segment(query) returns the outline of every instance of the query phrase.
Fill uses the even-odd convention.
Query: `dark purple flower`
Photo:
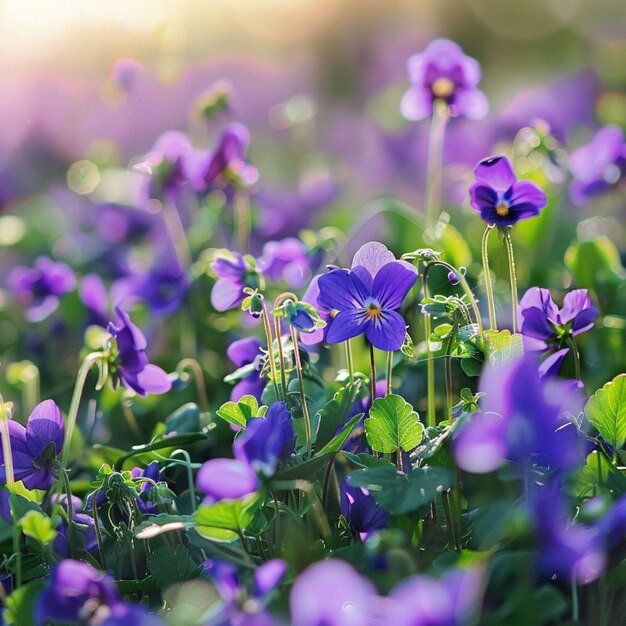
[[[265,244],[262,255],[259,259],[259,266],[267,278],[277,282],[283,280],[293,289],[300,289],[308,283],[311,277],[311,258],[305,245],[298,239],[292,237],[279,241],[270,241]]]
[[[570,156],[569,165],[573,178],[570,187],[570,197],[574,203],[581,205],[591,196],[602,193],[617,185],[626,172],[626,145],[623,132],[619,127],[610,125],[605,127],[598,131],[592,141],[574,151]]]
[[[229,252],[225,254],[218,254],[210,266],[218,278],[211,291],[211,304],[216,310],[221,312],[238,307],[245,299],[244,288],[248,287],[254,289],[259,288],[261,276],[253,258],[247,255],[243,256],[236,252]]]
[[[46,490],[50,488],[56,476],[56,460],[62,451],[64,440],[64,422],[60,410],[53,400],[45,400],[36,406],[30,416],[26,427],[13,420],[7,421],[12,452],[14,479],[17,481],[21,480],[26,488]],[[0,483],[6,483],[6,470],[3,452],[0,451],[2,462],[0,469]]]
[[[223,499],[238,499],[255,492],[258,486],[258,480],[255,472],[247,462],[234,459],[219,458],[209,460],[202,465],[198,472],[196,479],[196,487],[205,494],[204,504],[212,504]]]
[[[39,257],[35,262],[35,266],[31,268],[21,266],[14,269],[9,276],[8,282],[9,288],[26,308],[26,318],[31,322],[38,322],[44,319],[56,310],[60,302],[60,296],[72,290],[76,283],[76,278],[72,269],[64,263],[56,262],[46,257]]]
[[[233,451],[235,458],[248,464],[255,471],[266,476],[273,476],[279,462],[289,457],[293,451],[295,440],[291,416],[284,403],[278,402],[270,406],[265,417],[252,419],[247,422],[245,431],[238,436],[233,445]]]
[[[319,292],[318,300],[326,310],[333,312],[326,336],[326,342],[333,344],[364,334],[373,346],[381,350],[392,351],[400,349],[406,336],[406,324],[401,315],[397,312],[408,292],[417,280],[417,270],[411,265],[402,261],[389,260],[379,251],[370,255],[372,243],[357,252],[351,270],[343,269],[334,269],[319,278]]]
[[[140,395],[144,396],[148,393],[158,394],[167,392],[171,387],[171,382],[167,374],[159,367],[148,362],[148,358],[146,354],[147,342],[142,332],[130,319],[129,315],[116,306],[117,325],[109,323],[107,330],[116,341],[117,347],[117,354],[111,366],[111,373],[116,381],[133,390]]]
[[[452,116],[460,115],[472,119],[479,119],[485,116],[489,108],[485,94],[476,87],[482,75],[480,67],[476,60],[466,55],[456,43],[446,39],[439,39],[430,43],[423,52],[410,57],[407,62],[407,68],[411,85],[401,101],[401,111],[405,118],[416,121],[426,118],[432,114],[435,100],[440,100],[446,103]]]
[[[502,156],[494,156],[480,162],[475,169],[476,182],[470,187],[470,200],[472,208],[488,223],[501,227],[512,226],[520,220],[538,215],[541,209],[547,205],[547,199],[544,193],[532,182],[523,180],[518,182],[508,158]]]
[[[150,498],[151,493],[155,486],[154,484],[161,481],[159,466],[157,461],[153,461],[144,469],[136,467],[131,469],[131,475],[133,479],[141,478],[150,479],[141,483],[140,493],[137,499],[137,506],[142,513],[151,515],[156,514],[156,507]]]
[[[231,391],[230,400],[236,402],[245,395],[253,395],[259,402],[265,386],[265,382],[260,375],[260,362],[262,358],[261,350],[263,346],[261,341],[254,337],[249,337],[234,341],[227,349],[227,356],[239,368],[249,365],[255,365],[249,374],[240,380]]]
[[[108,618],[115,607],[123,605],[123,601],[115,587],[113,579],[107,574],[97,570],[87,563],[69,559],[53,565],[49,583],[39,595],[35,607],[35,626],[43,626],[49,622],[84,625],[85,624],[98,624]]]
[[[359,487],[351,487],[346,477],[341,488],[341,512],[348,522],[351,528],[360,535],[362,541],[365,541],[373,532],[387,527],[387,512],[376,504],[375,500],[369,493],[367,489]]]
[[[204,194],[216,189],[223,190],[230,199],[235,189],[250,186],[258,180],[258,171],[246,162],[245,154],[250,142],[250,133],[244,125],[239,123],[232,123],[225,128],[220,137],[217,146],[214,151],[206,153],[196,153],[189,164],[189,176],[193,189],[199,193]]]
[[[385,623],[401,626],[460,626],[467,623],[472,623],[479,609],[484,585],[482,571],[474,569],[457,569],[448,571],[440,580],[424,575],[413,576],[396,585],[389,595],[386,606]]]
[[[553,469],[571,469],[579,465],[584,455],[583,435],[567,416],[576,415],[582,408],[581,394],[567,382],[540,378],[537,363],[531,355],[526,356],[502,366],[488,364],[481,377],[480,388],[485,394],[482,410],[474,414],[455,436],[454,455],[459,468],[472,473],[487,473],[495,470],[506,459],[523,465],[529,463],[547,466]]]
[[[89,515],[80,511],[82,503],[79,498],[72,496],[72,508],[74,524],[74,536],[77,548],[89,552],[96,552],[98,545],[94,519]],[[61,523],[56,527],[57,535],[53,542],[53,546],[55,553],[63,558],[69,558],[70,554],[69,542],[67,536],[67,529],[68,525],[66,519],[63,519]],[[56,496],[58,495],[53,493],[52,502],[58,502],[63,508],[67,510],[67,499],[66,495]]]
[[[292,588],[289,601],[291,616],[291,625],[296,626],[367,626],[373,623],[373,617],[376,607],[377,593],[373,583],[346,562],[335,559],[329,559],[312,565],[299,575]]]
[[[542,374],[547,375],[558,373],[560,366],[568,351],[570,339],[592,328],[598,311],[593,305],[586,289],[579,289],[568,292],[563,299],[563,306],[560,310],[553,301],[549,290],[532,286],[524,295],[519,302],[518,312],[524,348],[527,352],[544,352],[550,350],[557,350],[542,363]]]
[[[214,584],[221,598],[227,603],[231,603],[235,602],[241,589],[241,586],[237,569],[232,563],[218,559],[207,559],[202,564],[202,571]]]

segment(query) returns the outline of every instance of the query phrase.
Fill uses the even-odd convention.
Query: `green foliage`
[[[486,330],[485,335],[487,341],[488,353],[489,359],[491,363],[503,364],[515,359],[524,353],[521,334],[513,334],[508,330],[497,331],[491,330]]]
[[[205,538],[217,541],[231,541],[237,539],[247,526],[252,522],[255,511],[263,504],[263,497],[257,494],[253,494],[242,499],[234,500],[223,500],[212,505],[201,505],[195,513],[196,531]]]
[[[53,520],[42,512],[34,510],[30,510],[19,520],[19,524],[22,531],[25,535],[31,537],[43,547],[53,542],[57,535],[57,531]]]
[[[245,428],[248,421],[258,416],[259,406],[255,397],[250,395],[245,395],[236,402],[228,402],[222,405],[216,412],[217,415],[228,422],[233,424],[241,428]]]
[[[381,398],[376,398],[370,410],[370,417],[365,422],[367,440],[372,449],[378,452],[389,453],[397,452],[398,447],[407,452],[418,445],[422,437],[423,427],[419,420],[419,415],[413,409],[401,396],[391,394]]]
[[[6,609],[4,616],[6,623],[15,626],[35,626],[34,617],[34,607],[37,597],[45,585],[45,581],[38,580],[15,589],[7,599],[6,604]]]
[[[326,404],[317,412],[316,419],[319,424],[317,437],[316,441],[319,446],[326,446],[334,436],[349,414],[354,404],[360,396],[363,386],[361,380],[356,380],[352,383],[348,382],[342,386]]]
[[[189,551],[186,546],[180,544],[175,547],[167,545],[157,549],[148,556],[147,561],[148,569],[161,589],[164,589],[173,584],[186,581],[193,577],[198,568],[191,558]]]
[[[590,397],[585,408],[585,413],[590,423],[595,426],[602,437],[616,450],[623,448],[626,437],[626,374],[620,374]]]

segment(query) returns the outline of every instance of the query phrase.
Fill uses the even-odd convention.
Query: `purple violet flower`
[[[300,337],[301,342],[306,345],[313,345],[321,342],[324,338],[331,320],[331,309],[327,308],[325,304],[319,300],[319,280],[321,276],[319,275],[313,278],[306,292],[302,298],[302,301],[312,305],[318,312],[320,319],[326,323],[326,326],[314,328],[311,332],[307,332]]]
[[[108,326],[107,330],[116,341],[117,347],[117,354],[115,360],[110,366],[113,379],[143,396],[149,393],[159,394],[167,392],[171,387],[171,382],[167,374],[159,367],[148,362],[148,358],[146,354],[147,342],[141,330],[134,324],[126,313],[116,306],[117,326],[111,322]]]
[[[97,538],[94,519],[85,512],[80,512],[82,504],[81,500],[75,496],[72,496],[71,502],[74,524],[74,535],[78,548],[87,552],[95,552],[98,547]],[[67,531],[68,527],[67,520],[63,519],[61,523],[56,527],[57,534],[53,542],[53,548],[56,554],[63,558],[69,558],[70,554],[69,542],[67,536]],[[52,501],[57,502],[67,511],[67,499],[66,495],[57,496],[57,494],[53,494]]]
[[[72,269],[64,263],[56,262],[46,257],[38,257],[33,268],[21,266],[14,269],[9,276],[8,281],[9,288],[26,308],[26,319],[31,322],[39,322],[46,318],[58,308],[60,301],[60,296],[72,290],[76,283],[76,278]]]
[[[364,334],[373,346],[381,350],[394,351],[402,347],[406,334],[406,324],[401,315],[397,312],[407,294],[417,280],[417,270],[410,264],[403,261],[396,261],[392,254],[380,243],[371,243],[364,246],[356,253],[351,270],[343,269],[334,269],[319,277],[319,292],[318,300],[326,310],[333,312],[326,336],[326,342],[333,344]]]
[[[25,427],[13,420],[7,421],[12,452],[14,479],[18,481],[22,481],[27,489],[49,490],[57,474],[56,461],[62,450],[64,441],[64,422],[60,410],[53,400],[45,400],[34,408]],[[0,458],[2,462],[0,469],[0,484],[6,484],[6,471],[3,453],[0,449]]]
[[[248,287],[254,289],[259,288],[262,277],[256,266],[254,259],[248,255],[244,256],[236,252],[228,252],[227,254],[221,253],[217,255],[211,266],[218,278],[211,291],[211,304],[217,311],[222,312],[238,307],[243,301],[245,297],[244,288]]]
[[[313,564],[298,576],[292,588],[289,602],[291,614],[291,625],[296,626],[367,626],[373,623],[373,617],[376,607],[377,594],[376,589],[371,581],[357,572],[350,564],[335,558]]]
[[[249,365],[254,365],[252,371],[238,382],[231,391],[230,400],[236,402],[245,395],[253,395],[259,402],[266,384],[260,375],[260,360],[262,356],[261,350],[264,344],[258,339],[254,337],[249,337],[232,342],[227,349],[227,356],[239,368]]]
[[[109,322],[109,299],[107,289],[101,278],[96,274],[88,274],[82,277],[79,287],[79,295],[87,310],[88,316],[88,325],[97,325],[106,328]]]
[[[470,202],[473,209],[488,223],[501,227],[512,226],[520,220],[538,215],[541,209],[547,205],[547,199],[543,191],[532,182],[524,180],[518,182],[508,158],[501,156],[495,156],[482,160],[475,169],[476,182],[470,187]]]
[[[376,504],[375,500],[369,493],[367,489],[359,487],[351,487],[345,478],[341,487],[341,513],[346,519],[353,530],[359,533],[362,541],[366,541],[368,537],[376,531],[387,527],[387,512]]]
[[[482,410],[474,414],[459,431],[454,440],[454,455],[459,468],[472,473],[486,473],[496,470],[505,459],[524,465],[529,462],[554,469],[573,469],[579,465],[584,455],[583,435],[567,416],[576,415],[582,408],[582,398],[577,389],[567,382],[540,378],[537,363],[531,355],[524,356],[503,366],[488,364],[481,377],[479,387],[485,395]]]
[[[570,346],[568,344],[570,339],[592,328],[599,309],[593,306],[587,289],[579,289],[568,292],[564,297],[563,305],[560,310],[553,301],[549,290],[537,287],[529,288],[520,300],[518,311],[521,331],[525,352],[544,352],[552,349],[557,350],[542,363],[542,375],[557,374]]]
[[[407,62],[407,68],[411,85],[401,101],[401,111],[404,117],[412,121],[417,121],[427,118],[432,114],[435,101],[445,101],[451,116],[462,116],[472,119],[479,119],[485,116],[488,110],[488,102],[483,92],[476,87],[481,77],[480,66],[476,60],[464,54],[461,48],[455,43],[446,39],[439,39],[430,43],[423,52],[410,57]]]
[[[150,515],[156,514],[156,506],[150,499],[150,492],[154,489],[155,485],[151,482],[141,482],[140,493],[136,500],[138,508],[142,513]],[[155,483],[159,483],[161,479],[158,461],[153,461],[143,469],[136,467],[132,468],[131,475],[133,479],[142,478],[147,478],[151,480]]]
[[[591,196],[603,193],[618,184],[626,172],[626,145],[623,132],[619,127],[610,125],[605,127],[598,131],[590,143],[580,147],[570,155],[569,165],[573,178],[570,188],[570,197],[575,204],[582,205]]]
[[[245,431],[238,436],[233,445],[233,452],[236,459],[247,464],[255,471],[265,476],[273,476],[279,462],[283,461],[291,455],[294,449],[295,437],[290,413],[283,402],[277,402],[270,406],[265,417],[252,419],[247,422]]]
[[[255,471],[247,462],[235,459],[218,458],[207,461],[200,467],[196,479],[196,487],[206,495],[202,503],[209,505],[223,499],[238,499],[255,492],[258,486],[258,481]]]
[[[262,255],[259,259],[259,266],[267,278],[276,282],[283,280],[293,289],[301,289],[308,283],[311,277],[311,260],[306,246],[298,239],[292,237],[277,241],[267,242],[264,246]]]

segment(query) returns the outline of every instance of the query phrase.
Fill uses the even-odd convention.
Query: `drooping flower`
[[[401,101],[401,111],[405,118],[416,122],[432,115],[435,100],[445,101],[451,116],[462,116],[472,119],[479,119],[485,116],[489,107],[484,93],[477,88],[481,75],[480,66],[476,60],[464,54],[461,48],[455,43],[446,39],[439,39],[430,43],[423,52],[410,57],[407,62],[407,68],[411,85]]]
[[[98,547],[94,518],[81,510],[82,504],[80,499],[73,495],[71,501],[74,524],[74,538],[77,548],[89,552],[95,552]],[[53,542],[53,548],[56,554],[63,558],[70,558],[70,550],[69,541],[67,536],[68,530],[68,524],[65,518],[56,528],[57,534]],[[67,498],[65,494],[58,496],[54,493],[52,497],[52,502],[58,502],[63,508],[67,510]]]
[[[156,514],[156,505],[151,501],[150,496],[155,486],[154,483],[158,483],[161,480],[159,466],[157,461],[153,461],[144,469],[138,467],[132,468],[131,473],[132,478],[136,479],[140,478],[149,479],[141,483],[140,493],[137,499],[137,505],[140,511],[146,514]]]
[[[622,130],[618,126],[609,125],[598,131],[590,143],[582,146],[571,153],[569,160],[569,167],[573,177],[570,187],[570,197],[575,204],[582,205],[591,196],[603,193],[618,184],[626,172],[626,144]]]
[[[254,337],[248,337],[232,342],[227,349],[227,356],[239,368],[246,366],[250,366],[250,373],[240,379],[231,391],[230,400],[236,402],[245,395],[253,395],[259,402],[266,383],[260,376],[260,361],[262,357],[261,350],[263,346],[262,342]]]
[[[359,487],[351,487],[346,478],[343,483],[341,489],[341,512],[348,522],[350,526],[354,531],[359,533],[360,537],[364,542],[373,532],[387,527],[387,512],[378,505],[367,489]]]
[[[16,481],[22,481],[27,489],[37,489],[46,490],[50,488],[57,474],[56,461],[62,450],[64,441],[64,422],[60,410],[53,400],[45,400],[36,406],[28,419],[26,428],[14,420],[7,420],[12,453],[14,477]],[[0,450],[0,458],[2,462],[0,469],[0,480],[2,484],[6,483],[6,471],[3,451]]]
[[[115,382],[119,382],[144,397],[148,393],[158,394],[167,392],[171,387],[171,382],[167,374],[160,367],[149,363],[146,353],[147,341],[140,329],[131,321],[129,315],[116,306],[115,311],[117,319],[117,325],[109,323],[107,330],[116,343],[117,350],[110,364],[110,372]]]
[[[472,208],[488,223],[501,227],[512,226],[520,220],[538,215],[541,209],[547,205],[547,199],[543,191],[532,182],[524,180],[518,182],[508,158],[501,156],[495,156],[482,160],[475,169],[476,182],[470,187],[470,200]]]
[[[292,626],[365,626],[373,623],[377,594],[374,585],[349,564],[338,559],[330,559],[312,565],[299,575],[292,588],[289,601]]]
[[[343,269],[333,269],[318,279],[319,292],[318,300],[325,309],[333,312],[326,336],[326,342],[333,344],[364,334],[373,346],[381,350],[392,351],[400,349],[406,336],[406,323],[397,311],[401,306],[405,297],[418,278],[417,270],[410,264],[403,261],[396,261],[392,254],[381,244],[368,244],[360,249],[355,256],[351,270]]]
[[[243,256],[237,252],[219,253],[211,264],[212,269],[218,278],[211,291],[211,304],[217,311],[221,312],[238,307],[243,301],[245,297],[244,288],[259,289],[262,279],[262,275],[256,266],[255,260],[249,255]]]
[[[64,263],[54,261],[46,257],[39,257],[32,268],[21,266],[14,269],[9,276],[8,282],[9,288],[26,308],[26,318],[31,322],[40,322],[56,310],[60,303],[60,296],[71,291],[75,287],[76,278],[72,269]]]
[[[568,352],[570,339],[592,328],[598,311],[593,305],[586,289],[579,289],[568,292],[564,297],[563,305],[560,310],[553,301],[549,290],[537,287],[529,288],[520,301],[518,311],[524,349],[528,352],[543,352],[555,350],[542,364],[542,374],[557,374],[563,360]]]
[[[538,364],[533,355],[526,355],[502,366],[488,364],[482,374],[479,387],[484,394],[481,410],[474,414],[459,431],[454,440],[454,455],[459,468],[472,473],[487,473],[496,470],[505,459],[523,465],[528,463],[557,470],[573,469],[579,465],[584,455],[584,437],[569,417],[577,415],[582,408],[582,398],[578,389],[567,382],[540,378]]]
[[[245,431],[237,438],[233,445],[233,450],[235,458],[250,465],[255,471],[266,476],[273,475],[280,461],[285,459],[293,452],[295,439],[291,416],[284,403],[279,401],[270,406],[265,417],[252,419],[247,422]]]
[[[207,461],[200,467],[196,479],[196,487],[206,495],[203,502],[208,505],[223,499],[238,499],[255,492],[258,486],[258,481],[255,471],[247,462],[235,459],[218,458]]]

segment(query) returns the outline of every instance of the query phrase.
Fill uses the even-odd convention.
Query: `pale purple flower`
[[[258,487],[258,481],[255,471],[247,462],[234,459],[219,458],[209,460],[202,465],[198,472],[196,479],[196,487],[206,495],[203,501],[206,504],[212,504],[223,499],[238,499],[255,492]]]

